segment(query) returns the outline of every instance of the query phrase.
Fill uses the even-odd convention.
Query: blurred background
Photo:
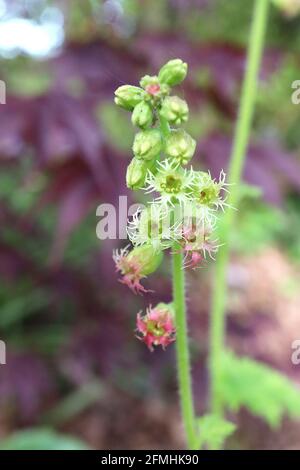
[[[126,195],[125,172],[131,153],[133,133],[129,115],[113,105],[113,91],[123,83],[137,84],[143,73],[153,75],[166,60],[178,57],[189,63],[189,76],[177,93],[189,101],[191,117],[187,129],[198,142],[195,165],[217,175],[222,168],[226,170],[245,65],[245,54],[253,4],[252,0],[83,0],[0,0],[0,79],[5,81],[7,89],[6,104],[0,106],[0,337],[7,345],[7,365],[0,365],[0,437],[5,448],[78,448],[86,446],[98,449],[181,449],[185,446],[178,406],[173,346],[150,353],[134,336],[136,313],[150,302],[170,301],[169,262],[167,256],[159,273],[148,279],[147,286],[156,292],[147,299],[133,295],[117,281],[111,256],[112,250],[124,245],[124,241],[99,241],[96,236],[96,207],[103,202],[117,203],[119,195]],[[272,6],[270,16],[253,132],[245,169],[241,203],[232,239],[233,250],[228,277],[230,292],[227,328],[228,345],[238,354],[244,354],[272,366],[300,386],[300,367],[291,363],[291,343],[300,337],[300,131],[300,107],[291,103],[292,81],[299,79],[300,17]],[[199,415],[208,409],[208,376],[207,365],[209,310],[213,265],[208,263],[205,268],[188,274],[190,325],[195,400]],[[239,449],[300,448],[300,422],[285,419],[277,431],[242,408],[234,418],[239,428],[227,446]],[[131,201],[141,200],[142,194],[128,194]]]

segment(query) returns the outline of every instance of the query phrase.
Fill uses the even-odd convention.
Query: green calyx
[[[144,101],[142,101],[136,105],[133,111],[131,120],[133,125],[134,125],[143,129],[149,128],[152,124],[153,120],[153,115],[152,108],[150,104]]]
[[[187,74],[187,70],[188,68],[187,64],[180,59],[174,59],[169,61],[161,68],[159,72],[158,77],[160,83],[165,84],[169,86],[173,86],[177,85],[182,82],[185,78]]]
[[[165,118],[170,124],[180,125],[188,120],[189,111],[188,107],[187,102],[176,96],[171,96],[165,98],[163,102],[159,113],[161,117]]]
[[[118,88],[115,92],[115,103],[119,106],[127,110],[132,111],[138,103],[139,104],[145,98],[146,92],[142,89],[138,87],[129,85],[123,85]]]
[[[165,311],[165,312],[170,314],[170,315],[174,316],[174,309],[173,302],[168,303],[160,302],[153,308],[156,310]]]
[[[185,130],[181,129],[172,130],[169,136],[167,137],[165,145],[165,153],[170,157],[180,164],[185,165],[190,161],[194,154],[196,146],[196,142]]]
[[[133,145],[133,152],[136,158],[149,161],[154,159],[161,151],[163,145],[161,132],[157,129],[148,129],[150,130],[145,130],[138,133],[135,137]]]
[[[132,262],[138,267],[140,271],[139,271],[142,276],[146,276],[151,274],[157,270],[162,261],[163,257],[163,253],[155,248],[151,245],[145,245],[136,247],[129,253],[127,258],[128,262]]]
[[[155,164],[154,160],[149,162],[135,158],[133,158],[127,168],[126,177],[126,184],[129,189],[135,190],[139,190],[144,186],[148,170],[153,171],[153,167]]]

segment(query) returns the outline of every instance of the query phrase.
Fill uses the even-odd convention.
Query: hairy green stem
[[[243,85],[239,112],[228,173],[228,182],[232,184],[227,203],[232,206],[237,208],[239,194],[238,190],[241,179],[250,133],[257,90],[258,77],[261,60],[268,13],[269,0],[255,0],[252,28],[249,42],[247,66]],[[220,234],[223,245],[220,249],[217,260],[212,304],[210,342],[211,401],[212,412],[222,415],[223,409],[221,383],[221,361],[224,348],[225,332],[225,314],[227,298],[226,276],[229,259],[229,252],[230,232],[237,211],[228,209],[222,218],[220,225]]]
[[[160,129],[163,136],[165,139],[170,133],[170,127],[168,121],[164,118],[160,116],[159,121]]]
[[[183,256],[176,242],[173,248],[173,268],[172,272],[173,284],[173,304],[175,313],[176,327],[176,346],[177,368],[178,382],[182,416],[185,430],[188,447],[192,450],[197,449],[197,440],[196,425],[190,366],[190,360],[187,325],[186,314],[185,281],[185,276],[183,266]],[[170,132],[170,128],[168,123],[164,118],[160,117],[160,129],[164,138],[167,138]]]
[[[177,338],[176,343],[177,365],[177,370],[181,405],[181,409],[189,450],[197,449],[196,428],[194,406],[192,391],[192,385],[190,369],[190,361],[187,326],[186,315],[185,286],[185,282],[183,266],[183,256],[177,245],[174,246],[173,261],[173,298],[176,322]]]

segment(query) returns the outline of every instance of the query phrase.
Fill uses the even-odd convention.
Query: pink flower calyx
[[[214,255],[218,250],[219,246],[217,245],[215,239],[213,242],[210,238],[212,231],[212,229],[204,226],[203,224],[198,225],[196,224],[191,224],[183,228],[183,238],[182,243],[183,251],[185,255],[184,260],[184,266],[194,269],[200,267],[206,258],[207,252],[210,258],[214,259]]]
[[[137,338],[145,343],[151,352],[154,350],[154,346],[160,346],[164,349],[176,339],[176,331],[173,313],[171,304],[160,303],[154,308],[150,307],[148,308],[145,316],[141,316],[141,311],[137,315],[137,320],[136,324]]]
[[[119,250],[115,250],[113,254],[113,259],[115,263],[117,272],[121,273],[122,277],[119,281],[123,284],[128,286],[133,293],[144,293],[148,292],[140,282],[142,278],[147,277],[141,274],[142,267],[138,261],[133,258],[128,257],[130,253],[127,246],[124,248]]]
[[[114,251],[113,256],[116,267],[116,271],[121,273],[122,277],[120,282],[126,285],[135,293],[143,293],[150,292],[143,287],[140,281],[148,275],[156,271],[162,260],[162,252],[157,250],[151,245],[144,244],[146,245],[136,247],[129,251],[127,246],[123,249]]]

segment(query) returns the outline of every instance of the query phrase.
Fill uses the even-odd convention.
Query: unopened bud
[[[133,190],[137,190],[143,187],[144,185],[148,169],[149,169],[149,164],[143,160],[137,159],[138,158],[133,158],[131,162],[127,168],[126,177],[126,181],[127,187]]]
[[[188,119],[188,115],[189,111],[188,107],[187,102],[176,96],[171,97],[166,97],[163,102],[160,112],[160,115],[165,118],[168,122],[172,124],[179,125],[187,121]]]
[[[166,84],[170,86],[174,86],[179,84],[185,79],[187,72],[187,64],[180,59],[174,59],[169,61],[160,69],[158,77],[160,83]]]
[[[149,103],[143,101],[136,105],[135,107],[131,118],[133,125],[134,125],[141,128],[147,128],[151,126],[153,120],[153,116],[152,109]]]
[[[115,92],[115,103],[121,107],[127,110],[132,111],[136,105],[140,103],[144,98],[146,94],[145,91],[138,87],[129,85],[123,85],[118,88]]]
[[[133,145],[133,151],[136,157],[143,160],[153,160],[160,152],[162,148],[162,137],[160,131],[157,129],[150,129],[148,130],[142,131],[136,134]]]
[[[187,132],[182,129],[172,130],[166,141],[165,152],[167,155],[175,160],[179,163],[184,165],[187,164],[194,154],[196,146],[196,142]]]

